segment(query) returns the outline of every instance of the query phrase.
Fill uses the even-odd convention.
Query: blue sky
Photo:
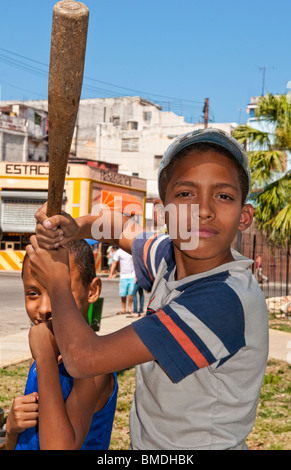
[[[90,12],[82,98],[139,95],[161,104],[164,110],[170,109],[178,114],[183,114],[189,122],[197,122],[202,119],[204,99],[209,97],[210,109],[210,121],[246,123],[247,115],[244,110],[252,97],[262,93],[263,71],[265,67],[265,92],[276,93],[286,93],[286,84],[291,78],[291,67],[290,0],[246,0],[239,2],[232,0],[103,0],[84,0]],[[47,95],[51,29],[54,0],[9,0],[1,5],[0,52],[0,83],[2,100],[46,99]]]

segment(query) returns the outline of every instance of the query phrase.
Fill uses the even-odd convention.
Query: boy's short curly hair
[[[242,205],[244,205],[246,201],[248,195],[249,189],[249,184],[248,177],[244,170],[235,157],[226,149],[214,143],[200,142],[202,143],[195,143],[184,148],[180,151],[162,171],[160,177],[159,185],[160,197],[163,202],[165,201],[165,195],[167,186],[169,181],[172,176],[177,162],[183,158],[191,152],[198,153],[202,153],[206,152],[210,150],[214,151],[230,159],[234,164],[237,168],[242,195]]]
[[[77,268],[79,272],[84,286],[88,287],[92,281],[96,276],[95,262],[93,253],[91,248],[88,243],[84,240],[73,240],[66,243],[64,246],[68,251],[73,258]],[[23,260],[22,265],[22,277],[23,275],[24,263],[28,255],[26,254]]]
[[[96,276],[95,262],[93,253],[92,249],[88,243],[84,240],[72,240],[64,245],[69,252],[69,254],[73,256],[74,260],[82,279],[83,285],[87,288]]]

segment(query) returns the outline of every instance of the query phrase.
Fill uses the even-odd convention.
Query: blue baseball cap
[[[249,184],[248,187],[248,191],[250,191],[251,185],[251,177],[249,167],[249,163],[247,154],[241,144],[229,134],[219,129],[211,128],[201,129],[190,132],[177,137],[165,152],[161,161],[158,176],[158,185],[160,191],[160,178],[163,171],[181,150],[193,144],[203,142],[216,144],[229,151],[241,166],[245,172],[247,176]]]

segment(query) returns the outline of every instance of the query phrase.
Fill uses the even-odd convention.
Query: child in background
[[[142,316],[144,316],[143,312],[144,304],[144,292],[142,288],[139,284],[137,280],[137,278],[135,278],[134,290],[132,295],[133,299],[133,313],[127,316],[130,317],[136,318]]]
[[[11,450],[68,449],[104,450],[108,449],[116,406],[117,388],[117,381],[116,374],[107,374],[92,378],[74,379],[68,374],[61,359],[55,339],[50,327],[51,319],[51,303],[45,288],[40,285],[31,274],[29,258],[26,256],[23,263],[22,277],[23,281],[27,314],[34,325],[30,331],[29,340],[33,358],[26,386],[25,395],[15,399],[10,413],[7,420],[6,431],[6,449]],[[95,274],[94,258],[90,246],[83,240],[70,242],[65,246],[69,253],[70,281],[76,305],[86,322],[89,303],[97,301],[101,290],[101,281]],[[69,321],[66,329],[70,329]]]
[[[73,376],[91,376],[136,365],[136,389],[131,411],[130,424],[132,449],[208,450],[247,449],[245,440],[252,428],[256,417],[256,410],[268,355],[268,312],[263,294],[250,269],[252,261],[242,256],[230,247],[238,231],[246,230],[252,223],[253,207],[246,202],[250,187],[248,158],[243,148],[229,135],[217,129],[206,129],[189,133],[176,139],[163,156],[158,177],[160,197],[166,209],[167,235],[149,235],[125,217],[114,224],[114,217],[109,211],[73,219],[67,214],[47,218],[45,205],[38,211],[36,233],[27,249],[36,278],[47,287],[53,307],[52,315],[55,334],[67,368]],[[86,326],[74,305],[68,278],[66,253],[61,247],[67,240],[93,236],[101,241],[106,238],[95,227],[111,228],[112,238],[106,242],[118,245],[132,254],[137,278],[141,286],[151,294],[146,316],[112,335],[98,337]],[[64,295],[67,301],[64,309],[61,300]],[[199,205],[199,214],[192,208]],[[191,242],[198,237],[198,245]],[[70,320],[70,331],[65,327]]]

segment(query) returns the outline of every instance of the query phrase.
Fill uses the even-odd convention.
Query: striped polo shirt
[[[250,269],[252,261],[233,251],[233,261],[206,272],[175,281],[176,269],[172,242],[167,235],[151,236],[146,232],[133,240],[132,253],[136,275],[141,286],[151,293],[146,316],[132,324],[134,330],[156,359],[136,368],[136,390],[130,417],[132,449],[241,449],[246,448],[245,439],[253,427],[258,399],[266,365],[268,350],[268,314],[264,297]]]

